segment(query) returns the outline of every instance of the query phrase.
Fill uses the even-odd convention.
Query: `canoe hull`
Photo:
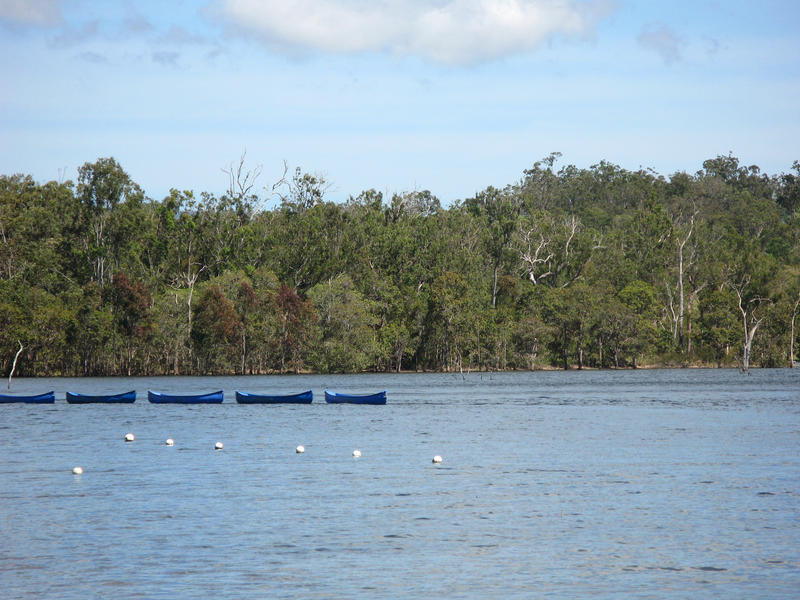
[[[124,393],[111,395],[87,395],[78,393],[66,392],[66,401],[71,404],[107,403],[118,404],[135,402],[136,398],[135,390]]]
[[[386,391],[383,391],[373,394],[362,395],[338,393],[325,390],[325,398],[327,403],[367,404],[370,405],[382,405],[387,403],[386,395]]]
[[[277,404],[281,403],[302,404],[310,404],[313,400],[313,394],[312,389],[301,393],[288,395],[272,395],[256,394],[236,391],[236,402],[242,404]]]
[[[19,403],[42,404],[51,404],[55,402],[55,395],[54,390],[43,394],[25,396],[19,396],[0,394],[0,404],[7,403]]]
[[[194,395],[173,395],[163,394],[158,392],[148,391],[148,399],[150,403],[165,404],[215,404],[222,403],[224,395],[222,390],[206,394]]]

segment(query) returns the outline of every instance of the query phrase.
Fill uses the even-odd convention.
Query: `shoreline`
[[[742,371],[740,366],[727,365],[721,366],[702,364],[679,366],[648,364],[635,367],[579,367],[575,365],[565,369],[560,367],[544,366],[533,369],[476,369],[454,370],[422,370],[335,372],[325,372],[307,371],[282,373],[278,372],[256,373],[212,373],[176,374],[172,373],[156,374],[143,374],[121,375],[117,374],[97,375],[43,374],[29,375],[15,375],[11,383],[15,380],[50,378],[88,379],[95,378],[170,378],[193,377],[264,377],[283,376],[290,377],[313,376],[368,375],[416,375],[428,374],[457,375],[519,373],[554,372],[614,372],[651,371],[655,370],[676,371],[687,370]],[[797,368],[797,364],[775,367],[750,366],[750,370],[758,371],[781,370]]]

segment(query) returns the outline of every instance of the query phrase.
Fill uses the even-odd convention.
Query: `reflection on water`
[[[0,580],[6,597],[22,598],[345,597],[455,598],[606,597],[796,597],[800,584],[800,529],[797,518],[800,487],[800,371],[781,370],[753,372],[691,370],[497,374],[13,380],[17,394],[55,388],[59,401],[52,406],[0,405]],[[234,390],[288,393],[311,388],[316,395],[313,405],[246,406],[233,403]],[[227,401],[212,406],[165,406],[146,403],[146,389],[189,394],[224,388]],[[136,388],[140,400],[129,406],[66,405],[63,392],[107,393]],[[358,393],[388,389],[388,406],[325,405],[321,394],[325,388]],[[129,430],[137,436],[132,444],[122,439]],[[435,453],[444,456],[443,464],[430,463]],[[75,465],[84,467],[83,476],[70,473]]]

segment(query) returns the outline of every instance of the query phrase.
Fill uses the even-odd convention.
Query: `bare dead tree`
[[[245,169],[246,148],[240,157],[238,164],[230,163],[229,167],[220,169],[228,176],[229,182],[228,191],[228,195],[231,200],[237,201],[241,201],[250,196],[256,181],[260,175],[263,169],[262,165],[258,165],[252,169]]]
[[[546,238],[537,226],[521,232],[520,239],[520,245],[518,249],[519,256],[523,263],[528,278],[534,285],[538,285],[543,279],[553,274],[550,264],[554,256],[554,252],[546,252],[551,241]]]
[[[790,344],[789,351],[790,367],[794,368],[796,365],[794,358],[795,323],[798,311],[800,307],[800,292],[798,292],[797,298],[793,306],[790,329]]]
[[[282,202],[284,202],[288,196],[282,190],[289,187],[289,183],[287,176],[289,169],[288,163],[285,159],[283,162],[283,172],[280,178],[275,181],[271,186],[264,188],[266,199],[267,200],[277,197]]]
[[[580,227],[580,223],[576,216],[572,215],[564,219],[563,226],[566,239],[565,238],[563,260],[557,269],[557,273],[564,272],[568,266],[570,255],[570,244],[578,231]],[[574,271],[571,277],[560,286],[564,289],[582,277],[581,270],[579,269]]]
[[[569,246],[577,231],[579,227],[579,222],[577,218],[573,214],[569,217],[565,218],[564,222],[564,226],[565,232],[567,236],[565,243],[565,260],[569,255]]]
[[[524,273],[535,286],[541,283],[543,279],[566,272],[572,251],[571,245],[580,228],[580,221],[573,214],[562,221],[563,237],[555,231],[559,228],[549,219],[544,225],[536,220],[531,227],[519,230],[517,234],[517,249],[518,255],[523,264]],[[581,277],[580,270],[576,270],[560,287],[567,287]],[[603,240],[598,240],[593,249],[601,246]]]
[[[9,375],[7,388],[10,390],[11,388],[11,383],[18,359],[23,350],[23,345],[18,339],[18,343],[20,347],[18,351],[16,352]]]
[[[747,372],[749,371],[750,360],[753,340],[758,329],[766,316],[756,314],[758,309],[765,299],[759,296],[747,297],[747,289],[750,284],[751,279],[750,275],[744,275],[739,281],[728,281],[728,285],[733,289],[736,294],[738,302],[738,307],[742,318],[743,332],[742,365],[742,371]]]
[[[263,165],[259,164],[251,169],[246,168],[246,148],[239,159],[238,163],[230,163],[228,167],[220,170],[228,176],[228,187],[227,196],[235,203],[239,203],[241,207],[246,209],[249,215],[264,209],[266,203],[275,198],[282,202],[289,198],[292,191],[291,181],[287,177],[289,170],[288,162],[284,159],[282,173],[274,182],[263,187],[261,197],[256,192],[256,182],[263,172]]]

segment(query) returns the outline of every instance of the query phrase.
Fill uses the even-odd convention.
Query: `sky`
[[[331,184],[326,198],[338,202],[372,188],[387,195],[428,189],[445,204],[521,180],[524,170],[552,152],[563,153],[555,168],[572,164],[585,169],[604,160],[632,170],[651,169],[662,175],[701,170],[703,160],[730,153],[770,174],[789,172],[800,157],[800,1],[788,0],[323,0],[0,0],[0,174],[27,173],[39,182],[75,180],[79,166],[112,155],[152,199],[162,200],[171,188],[222,195],[228,186],[227,169],[245,155],[245,169],[261,171],[256,187],[263,197],[287,167],[322,176]]]

